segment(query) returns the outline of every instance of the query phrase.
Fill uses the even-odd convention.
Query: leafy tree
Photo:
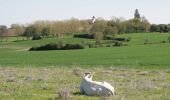
[[[126,29],[126,26],[124,18],[120,18],[112,17],[113,18],[109,21],[108,21],[107,25],[113,27],[117,29],[117,33],[125,33]]]
[[[92,33],[100,32],[103,33],[107,25],[107,22],[104,20],[97,20],[93,25],[90,30],[91,34]]]
[[[82,33],[89,33],[90,29],[90,25],[88,21],[89,20],[80,20],[80,27],[79,28]]]
[[[44,38],[49,36],[50,32],[50,31],[49,27],[44,27],[42,30],[41,34]]]
[[[30,37],[34,37],[37,36],[35,26],[34,28],[31,24],[30,26],[26,27],[25,31],[23,35],[26,36],[27,40],[31,39],[30,38]]]
[[[101,44],[101,40],[103,39],[103,33],[101,32],[95,32],[95,36],[96,44]]]
[[[7,30],[8,32],[7,26],[3,25],[0,26],[0,32],[1,42],[2,44],[3,39],[3,35],[5,35],[6,37],[6,41],[7,43]]]
[[[134,15],[134,19],[140,19],[140,15],[138,9],[136,9]]]
[[[105,28],[104,33],[104,37],[110,36],[114,37],[116,33],[117,34],[118,33],[118,29],[115,27],[108,26],[106,27]]]
[[[141,19],[141,26],[144,32],[148,32],[150,29],[150,24],[148,20],[143,16]]]

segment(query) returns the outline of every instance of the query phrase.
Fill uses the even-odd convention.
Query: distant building
[[[93,24],[96,20],[94,15],[92,18],[91,24],[92,23]]]
[[[92,19],[89,20],[90,25],[91,24],[95,23],[96,19],[94,15],[92,18]]]

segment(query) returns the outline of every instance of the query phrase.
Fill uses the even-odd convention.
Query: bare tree
[[[24,25],[16,24],[12,24],[11,26],[11,30],[12,28],[14,32],[17,36],[17,41],[21,35],[22,36],[25,30]]]

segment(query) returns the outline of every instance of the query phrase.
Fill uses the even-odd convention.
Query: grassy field
[[[138,100],[169,100],[170,96],[169,94],[170,92],[170,70],[143,70],[119,68],[114,67],[106,68],[89,68],[85,69],[77,67],[73,68],[56,68],[52,67],[44,68],[8,68],[0,68],[0,99],[3,100],[59,100],[63,99],[72,100]],[[79,87],[81,80],[82,72],[95,71],[94,80],[101,81],[107,81],[115,87],[116,92],[114,97],[107,98],[101,97],[89,96],[81,95],[80,92]]]
[[[45,44],[60,41],[56,38],[54,38],[32,41],[16,41],[15,37],[8,38],[9,42],[0,43],[0,100],[58,100],[62,99],[81,100],[137,100],[135,99],[144,100],[170,100],[170,61],[169,63],[170,55],[170,43],[168,43],[168,38],[170,34],[160,33],[139,33],[137,34],[124,34],[116,36],[118,37],[124,37],[131,38],[131,41],[124,44],[128,44],[128,46],[116,47],[110,47],[88,48],[80,50],[72,50],[44,51],[28,51],[32,46]],[[95,80],[106,81],[110,83],[115,87],[116,95],[110,98],[98,97],[91,97],[85,96],[80,94],[79,87],[83,73],[91,71],[96,73],[94,77]],[[94,43],[94,40],[86,39],[82,39],[69,37],[65,37],[63,40],[64,43]],[[146,38],[149,44],[144,45]],[[167,43],[162,43],[163,40]]]
[[[116,47],[112,47],[106,48],[108,47],[96,48],[87,48],[83,50],[68,50],[60,51],[62,50],[56,51],[37,51],[39,52],[32,51],[32,52],[27,50],[32,47],[32,46],[45,44],[53,42],[57,42],[59,40],[56,38],[46,39],[34,41],[26,41],[12,42],[4,43],[0,44],[0,66],[33,66],[38,67],[59,66],[73,66],[77,65],[86,66],[99,66],[97,65],[106,66],[119,66],[124,67],[145,68],[152,68],[150,67],[159,68],[169,68],[170,64],[169,60],[170,58],[170,44],[168,43],[160,43],[163,41],[168,41],[167,37],[168,39],[169,34],[151,33],[143,33],[139,34],[131,34],[119,35],[116,37],[131,37],[131,41],[127,43],[130,46]],[[94,40],[83,39],[67,37],[62,40],[66,43],[80,43],[83,41],[87,43],[88,42],[94,42]],[[150,43],[153,43],[151,44],[143,45],[146,38],[147,38]]]

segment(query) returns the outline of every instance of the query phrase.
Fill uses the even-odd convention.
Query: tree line
[[[92,24],[92,20],[80,20],[75,18],[69,19],[71,20],[55,21],[36,21],[30,24],[24,25],[16,24],[12,24],[10,28],[8,28],[4,25],[0,25],[0,32],[1,40],[2,42],[2,37],[7,36],[9,35],[7,34],[13,33],[18,37],[23,36],[27,38],[27,40],[31,39],[32,37],[35,39],[41,38],[56,37],[62,37],[66,35],[73,35],[77,33],[83,33],[94,34],[96,39],[99,40],[102,38],[111,35],[109,36],[114,36],[115,34],[134,33],[153,32],[170,32],[170,25],[161,24],[159,25],[154,24],[150,24],[148,20],[144,17],[141,17],[138,11],[138,9],[136,9],[134,14],[134,18],[127,20],[126,20],[123,18],[118,18],[114,17],[110,20],[106,20],[102,18],[96,18],[94,23],[94,19]]]

